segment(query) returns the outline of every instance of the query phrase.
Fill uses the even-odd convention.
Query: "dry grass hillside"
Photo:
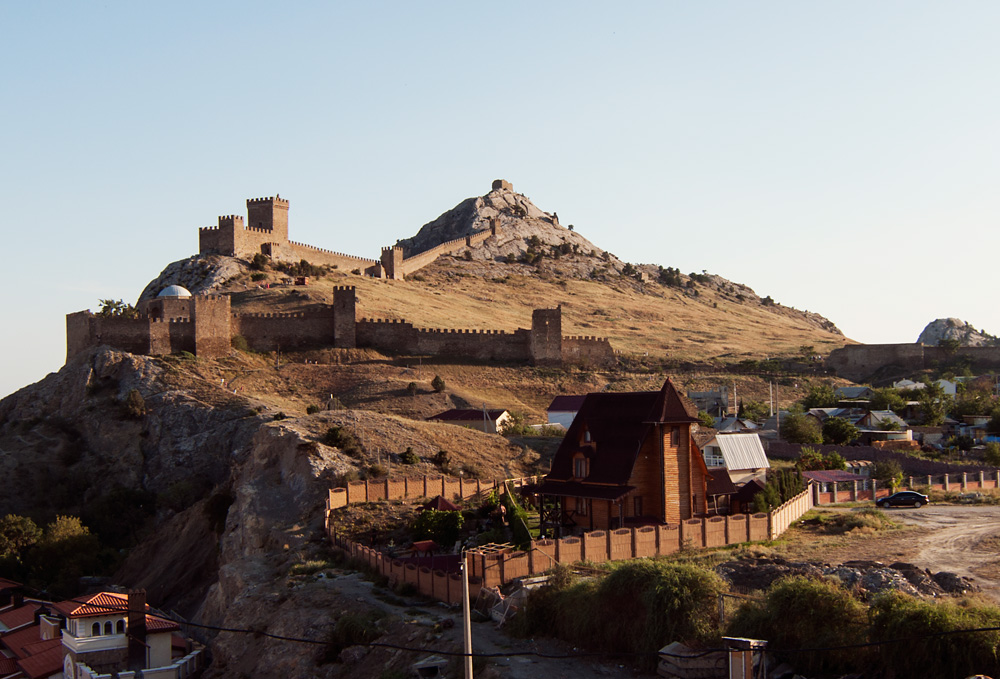
[[[470,261],[448,255],[405,281],[384,281],[333,270],[306,288],[282,287],[260,290],[243,276],[230,282],[235,308],[255,312],[294,311],[318,302],[332,303],[332,286],[350,284],[358,289],[358,318],[402,319],[424,328],[513,330],[530,326],[532,308],[563,306],[563,335],[590,335],[608,338],[617,351],[680,363],[688,362],[728,364],[747,359],[799,355],[801,346],[812,346],[817,354],[825,354],[851,341],[803,313],[774,304],[749,303],[753,292],[735,284],[717,283],[677,288],[606,272],[592,280],[561,274],[559,264],[543,269],[516,263]],[[273,273],[261,283],[280,280],[281,274]]]

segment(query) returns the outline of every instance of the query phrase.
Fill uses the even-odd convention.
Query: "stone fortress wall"
[[[220,357],[230,354],[233,338],[240,335],[254,351],[284,351],[331,347],[343,348],[368,347],[389,353],[442,356],[488,361],[520,362],[554,366],[571,364],[593,366],[611,365],[617,360],[609,342],[602,338],[562,338],[561,333],[561,308],[533,310],[532,328],[512,331],[487,330],[420,329],[404,321],[356,319],[356,288],[344,286],[334,288],[334,303],[315,310],[293,313],[232,314],[228,295],[204,295],[176,298],[156,298],[146,303],[135,318],[103,317],[86,310],[67,315],[67,361],[93,347],[106,345],[136,354],[163,355],[186,351],[202,357]]]
[[[489,228],[459,239],[452,240],[406,258],[400,245],[383,248],[379,260],[370,259],[333,251],[289,240],[288,233],[289,200],[276,196],[247,200],[247,221],[238,215],[218,216],[218,226],[199,228],[199,254],[218,254],[250,260],[257,254],[264,254],[276,261],[296,263],[304,259],[312,264],[330,266],[349,271],[357,270],[365,275],[393,280],[400,280],[435,261],[440,256],[462,252],[491,238],[499,238],[501,231],[498,219],[492,220]],[[504,187],[512,191],[510,183],[503,180],[496,180],[493,188]]]
[[[1000,369],[1000,347],[960,347],[954,350],[936,346],[926,346],[915,342],[915,344],[891,344],[847,345],[831,352],[825,363],[827,369],[835,372],[838,376],[857,381],[865,380],[884,368],[891,368],[901,373],[912,373],[931,368],[958,359],[968,359],[974,369]]]
[[[356,318],[355,287],[335,287],[333,304],[300,313],[233,314],[229,296],[158,297],[144,303],[135,318],[105,317],[83,311],[67,315],[67,360],[95,346],[107,345],[137,354],[162,355],[187,351],[199,356],[216,357],[229,355],[234,337],[241,336],[254,351],[299,350],[333,346],[339,348],[370,347],[381,351],[415,355],[452,356],[477,360],[527,362],[537,365],[611,365],[617,360],[607,338],[561,336],[561,308],[533,310],[531,328],[512,331],[420,329],[407,322]],[[199,230],[199,251],[249,259],[260,252],[280,261],[300,261],[362,270],[368,275],[399,280],[443,255],[459,252],[501,235],[498,220],[491,220],[489,228],[404,259],[401,246],[384,248],[379,262],[288,241],[288,201],[277,196],[247,200],[247,223],[238,215],[220,216],[218,226]],[[492,188],[512,189],[510,183],[497,179]]]

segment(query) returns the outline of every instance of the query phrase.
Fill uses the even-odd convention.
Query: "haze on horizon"
[[[498,6],[390,3],[359,6],[173,3],[151,6],[114,1],[97,6],[50,2],[0,5],[7,127],[0,176],[6,223],[8,310],[1,334],[0,396],[57,371],[65,356],[65,315],[113,297],[132,301],[166,264],[197,252],[197,227],[213,225],[220,214],[245,213],[244,199],[278,193],[291,200],[291,229],[294,240],[368,257],[470,196],[485,194],[494,178],[503,178],[587,238],[625,260],[719,274],[789,306],[822,313],[852,339],[867,342],[913,342],[931,319],[953,316],[1000,335],[1000,308],[988,302],[995,286],[991,254],[998,251],[998,90],[993,70],[1000,57],[995,34],[1000,7],[988,2],[689,3],[509,3]]]

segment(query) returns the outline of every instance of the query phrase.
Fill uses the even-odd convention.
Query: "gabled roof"
[[[734,470],[769,468],[769,463],[759,437],[756,433],[728,433],[716,436],[715,440],[725,461],[727,469]]]
[[[707,479],[707,486],[706,491],[708,495],[732,495],[737,493],[737,488],[727,473],[724,471],[720,473],[711,474]]]
[[[11,674],[15,673],[19,670],[15,658],[8,658],[0,654],[0,677],[5,677]]]
[[[838,482],[864,481],[866,477],[840,470],[818,470],[814,471],[806,471],[802,472],[803,476],[814,481],[823,483]]]
[[[735,499],[741,502],[747,503],[751,502],[756,494],[764,490],[765,486],[765,483],[758,479],[754,478],[748,481],[740,487],[735,497]]]
[[[561,395],[555,397],[547,409],[548,412],[558,411],[561,412],[578,412],[583,403],[587,395]]]
[[[573,478],[573,457],[581,452],[589,461],[589,473],[584,482],[612,485],[623,487],[628,482],[641,445],[655,424],[692,423],[697,421],[697,410],[691,402],[681,395],[668,378],[661,390],[654,392],[605,392],[588,394],[555,455],[550,473],[545,480],[568,481]],[[590,434],[592,444],[578,442],[584,441],[584,431]]]
[[[40,627],[37,623],[14,631],[8,632],[0,636],[0,643],[12,652],[16,656],[20,658],[28,655],[26,648],[41,641],[40,632]]]
[[[458,511],[458,507],[454,504],[440,495],[438,495],[420,507],[423,510],[452,511]]]
[[[428,420],[452,421],[483,421],[483,409],[452,409],[429,417]],[[491,410],[486,410],[489,420],[495,421],[508,411],[502,409],[498,410],[495,409]]]
[[[834,391],[835,395],[842,398],[851,399],[855,399],[864,398],[872,395],[873,391],[870,387],[864,386],[847,386],[843,387],[837,387]]]
[[[74,618],[100,616],[106,616],[117,613],[128,613],[128,595],[109,592],[100,592],[95,594],[53,604],[53,608],[60,613],[68,618]]]

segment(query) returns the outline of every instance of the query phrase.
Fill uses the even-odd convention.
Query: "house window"
[[[585,458],[581,456],[574,459],[574,476],[581,479],[587,476],[587,462]]]
[[[92,636],[101,636],[101,625],[98,621],[92,624]]]
[[[104,634],[109,635],[113,634],[113,625],[111,621],[106,621],[104,624]]]
[[[671,446],[678,446],[680,438],[680,427],[676,426],[671,428],[670,442]]]
[[[125,634],[125,620],[118,620],[116,623],[116,634]]]
[[[633,504],[634,516],[638,517],[643,515],[642,498],[641,496],[637,496],[633,498]]]
[[[584,442],[589,443],[592,441],[591,434],[589,430],[585,430],[583,435],[584,441]]]
[[[575,503],[576,505],[575,510],[576,514],[581,515],[587,515],[586,499],[582,498],[576,498]]]

